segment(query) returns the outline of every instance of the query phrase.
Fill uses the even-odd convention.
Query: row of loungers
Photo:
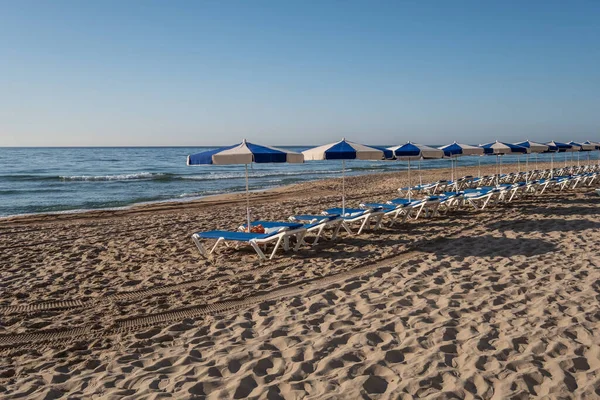
[[[262,225],[265,230],[264,234],[248,232],[245,225],[240,226],[238,231],[225,231],[219,230],[193,233],[192,238],[202,256],[209,258],[223,244],[227,247],[240,245],[250,245],[256,252],[260,259],[272,259],[279,249],[298,251],[302,245],[308,244],[314,246],[322,239],[335,240],[342,229],[349,234],[359,235],[367,228],[379,229],[383,223],[384,218],[389,220],[389,226],[424,217],[432,217],[465,208],[482,210],[495,204],[506,203],[528,195],[540,195],[547,191],[561,191],[582,186],[590,186],[600,179],[600,172],[595,169],[577,174],[510,183],[502,183],[492,186],[476,186],[486,181],[482,178],[462,177],[455,182],[441,181],[431,184],[399,189],[400,193],[421,196],[417,198],[396,198],[383,203],[361,203],[359,208],[334,208],[323,211],[321,215],[292,215],[287,222],[271,221],[253,221],[252,226]],[[205,240],[216,240],[209,251],[204,244]],[[264,252],[269,244],[275,245],[268,257]],[[307,235],[315,236],[310,242],[305,241]],[[294,246],[290,247],[290,238],[295,240]],[[326,231],[331,231],[328,239]],[[359,229],[352,230],[357,224]]]

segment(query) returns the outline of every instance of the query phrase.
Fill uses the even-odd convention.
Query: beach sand
[[[219,196],[188,203],[163,203],[124,210],[17,217],[0,220],[0,398],[243,398],[276,399],[379,398],[600,398],[600,255],[600,197],[588,196],[590,187],[524,199],[482,211],[462,211],[429,219],[421,219],[357,236],[342,234],[341,238],[261,263],[252,251],[225,250],[211,261],[202,259],[189,236],[199,230],[234,229],[245,220],[245,197],[239,194]],[[324,180],[251,194],[252,218],[282,220],[297,213],[313,213],[340,204],[340,180]],[[347,206],[397,197],[397,187],[406,185],[406,172],[347,178]],[[423,171],[424,182],[450,177],[448,170]],[[459,168],[459,175],[477,174],[477,169]],[[484,173],[494,173],[494,167],[485,167]]]

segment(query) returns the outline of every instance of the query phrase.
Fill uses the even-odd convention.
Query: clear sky
[[[409,140],[440,145],[455,140],[475,144],[495,140],[600,140],[600,1],[465,1],[461,0],[369,1],[121,1],[0,0],[0,146],[153,145],[210,145],[235,143],[242,138],[269,145],[320,144],[342,138],[373,144],[396,144]]]

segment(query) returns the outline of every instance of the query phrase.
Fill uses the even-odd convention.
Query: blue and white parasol
[[[484,151],[480,147],[455,142],[438,148],[444,152],[444,156],[451,159],[451,179],[454,183],[454,167],[455,161],[458,161],[458,157],[467,156],[472,156],[476,155],[480,156],[484,154]],[[478,175],[481,175],[480,170]]]
[[[577,165],[579,168],[580,162],[580,152],[587,152],[588,162],[589,165],[590,155],[589,151],[590,152],[596,149],[596,146],[590,143],[580,143],[572,141],[571,141],[567,143],[575,147],[573,148],[578,148],[577,159]],[[571,160],[573,161],[573,154]]]
[[[549,147],[548,151],[552,153],[551,156],[551,166],[552,172],[553,170],[553,163],[554,153],[564,153],[578,151],[578,147],[576,148],[569,144],[555,141],[550,142],[546,143]],[[567,156],[565,153],[564,159],[565,163],[565,168],[567,164]],[[552,173],[553,178],[553,172]]]
[[[526,182],[528,182],[529,174],[529,169],[528,165],[529,153],[533,153],[536,154],[535,161],[537,170],[537,154],[539,153],[548,152],[549,146],[545,144],[534,142],[529,140],[523,141],[525,142],[514,143],[515,145],[527,148],[530,150],[526,157]]]
[[[411,173],[410,160],[419,160],[419,168],[420,184],[422,186],[420,164],[420,160],[425,159],[436,159],[443,158],[444,154],[442,150],[428,146],[411,142],[410,141],[405,144],[387,148],[392,151],[396,159],[408,161],[408,183],[409,191],[408,189],[409,201],[411,198]]]
[[[529,148],[509,143],[497,141],[481,145],[480,146],[484,151],[485,154],[493,155],[497,156],[497,175],[496,181],[498,185],[499,182],[499,178],[502,173],[500,156],[510,154],[527,154],[530,152]]]
[[[595,150],[600,150],[600,143],[598,142],[596,142],[590,141],[589,140],[584,142],[581,144],[586,144],[593,145],[595,148]],[[600,166],[600,153],[599,151],[598,165]]]
[[[224,165],[245,164],[247,219],[247,227],[251,227],[250,219],[249,196],[248,169],[248,165],[252,163],[303,163],[304,159],[302,154],[282,149],[254,144],[248,142],[244,139],[241,143],[231,146],[224,147],[187,156],[187,166],[210,165]]]
[[[384,159],[385,155],[383,150],[374,147],[347,141],[344,137],[342,140],[337,142],[320,146],[303,151],[304,160],[342,160],[342,208],[344,214],[345,212],[345,160],[380,160]]]

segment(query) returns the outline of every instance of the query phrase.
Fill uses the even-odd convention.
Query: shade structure
[[[528,148],[517,145],[510,143],[496,141],[490,143],[479,145],[484,151],[485,154],[497,156],[497,168],[499,167],[496,176],[497,176],[496,181],[497,185],[499,182],[499,176],[502,174],[500,158],[499,155],[516,154],[527,154],[530,152]]]
[[[576,148],[575,148],[571,145],[567,143],[552,141],[547,143],[552,149],[555,152],[563,153],[570,152],[578,151],[578,147]],[[567,164],[567,156],[565,153],[565,159],[564,157],[565,164],[565,168]],[[552,165],[551,167],[553,170],[553,156],[552,154],[551,161]]]
[[[444,153],[442,150],[409,141],[405,144],[387,148],[392,151],[396,159],[408,161],[408,183],[409,191],[408,189],[409,201],[411,198],[412,193],[410,189],[412,185],[410,175],[411,171],[410,162],[411,160],[432,159],[438,159],[444,157]],[[420,172],[420,161],[419,163],[419,174]]]
[[[589,140],[582,143],[582,144],[586,145],[590,145],[594,146],[595,150],[600,150],[600,143],[598,142],[596,142],[590,141]]]
[[[570,148],[573,147],[565,143],[553,141],[551,141],[546,143],[547,146],[548,144],[548,150],[543,153],[550,153],[551,155],[551,176],[553,179],[554,175],[554,169],[553,164],[554,158],[554,154],[560,152],[564,152],[568,149],[572,149]]]
[[[444,152],[444,156],[450,158],[452,163],[452,175],[451,180],[454,181],[454,162],[458,160],[458,157],[466,156],[483,155],[484,151],[480,147],[455,142],[438,148]]]
[[[383,153],[383,159],[388,160],[394,160],[395,158],[394,152],[391,150],[385,147],[379,146],[368,145],[368,147],[371,147],[382,151]]]
[[[590,152],[596,149],[596,146],[591,144],[585,143],[580,143],[572,141],[571,141],[567,143],[571,145],[575,148],[575,147],[578,148],[577,159],[577,165],[579,168],[580,162],[580,152],[586,152]],[[588,154],[588,162],[589,160],[589,153]]]
[[[530,152],[528,148],[510,143],[496,141],[490,143],[479,145],[484,151],[485,154],[505,155],[508,154],[526,154]]]
[[[596,150],[600,150],[600,143],[598,142],[590,141],[588,140],[582,143],[585,144],[594,145]],[[598,162],[599,167],[600,165],[600,153],[599,151]]]
[[[580,143],[572,141],[571,141],[566,144],[568,144],[575,147],[579,147],[579,150],[577,151],[592,151],[596,149],[596,146],[590,143],[586,143],[584,142]]]
[[[473,155],[483,155],[484,151],[481,147],[475,146],[454,142],[454,143],[440,147],[438,148],[443,151],[446,157],[464,156]]]
[[[549,146],[548,152],[562,152],[573,151],[572,146],[566,143],[558,142],[554,141],[550,141],[545,144]]]
[[[523,142],[514,143],[515,145],[527,148],[529,149],[529,153],[536,153],[535,162],[536,160],[536,170],[537,168],[537,153],[542,153],[547,151],[549,147],[548,145],[531,141],[527,140]],[[529,161],[529,154],[526,154],[526,182],[528,182],[529,174],[528,159]]]
[[[244,139],[241,143],[235,145],[229,146],[194,154],[187,157],[187,166],[210,165],[226,165],[245,164],[247,220],[248,230],[251,226],[250,217],[249,196],[248,165],[252,163],[303,163],[304,159],[303,155],[299,153],[277,148],[255,144],[248,142]]]
[[[528,148],[530,153],[542,153],[548,150],[548,145],[531,141],[529,140],[525,140],[527,141],[516,143],[514,143],[514,145],[522,147]]]
[[[421,144],[415,143],[409,141],[405,144],[391,147],[387,148],[392,151],[397,159],[406,160],[433,159],[438,159],[443,157],[444,153],[442,150]]]
[[[344,138],[340,141],[320,146],[303,151],[304,160],[342,160],[342,212],[345,213],[345,160],[380,160],[384,159],[384,151],[378,148],[349,141]]]

